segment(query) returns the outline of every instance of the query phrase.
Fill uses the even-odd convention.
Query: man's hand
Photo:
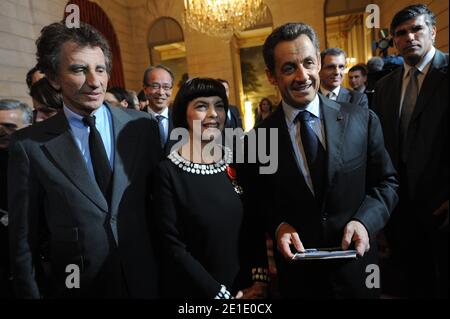
[[[238,292],[235,298],[238,299],[262,299],[267,298],[268,283],[259,282],[255,282],[253,285],[248,288],[242,290]]]
[[[438,224],[440,225],[437,225],[438,229],[442,229],[446,227],[448,227],[449,217],[449,201],[447,200],[433,213],[433,217],[437,220],[442,221]]]
[[[285,258],[291,259],[294,257],[289,246],[292,244],[298,252],[304,252],[305,250],[303,245],[296,230],[290,225],[286,223],[282,223],[279,227],[276,234],[277,238],[277,245],[278,249]]]
[[[356,243],[355,244],[355,249],[357,250],[357,254],[362,257],[365,252],[369,251],[370,248],[368,232],[367,231],[363,224],[358,221],[353,220],[349,222],[346,226],[344,230],[344,234],[341,245],[343,250],[347,250],[352,242]]]

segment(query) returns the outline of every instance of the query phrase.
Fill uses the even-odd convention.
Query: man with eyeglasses
[[[163,149],[166,149],[166,145],[173,126],[171,118],[171,113],[169,110],[169,104],[173,86],[174,76],[171,70],[167,67],[163,65],[159,65],[147,68],[144,73],[143,82],[143,89],[148,100],[148,106],[144,110],[151,114],[155,118],[158,123],[160,135],[161,145]]]

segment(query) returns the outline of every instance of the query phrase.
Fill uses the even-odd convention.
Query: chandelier
[[[228,39],[237,31],[241,31],[254,25],[265,16],[266,8],[262,0],[184,0],[184,22],[192,28],[206,35]]]

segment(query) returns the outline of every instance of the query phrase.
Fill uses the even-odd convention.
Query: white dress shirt
[[[330,91],[326,89],[322,86],[320,86],[320,90],[322,94],[332,100],[336,101],[340,91],[340,86],[337,87],[331,91]],[[327,95],[331,94],[330,95],[330,96]]]

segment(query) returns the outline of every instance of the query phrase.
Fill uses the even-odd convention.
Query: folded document
[[[336,259],[357,259],[357,250],[345,250],[323,249],[305,249],[305,252],[300,253],[296,253],[293,258],[293,260],[315,260]]]

